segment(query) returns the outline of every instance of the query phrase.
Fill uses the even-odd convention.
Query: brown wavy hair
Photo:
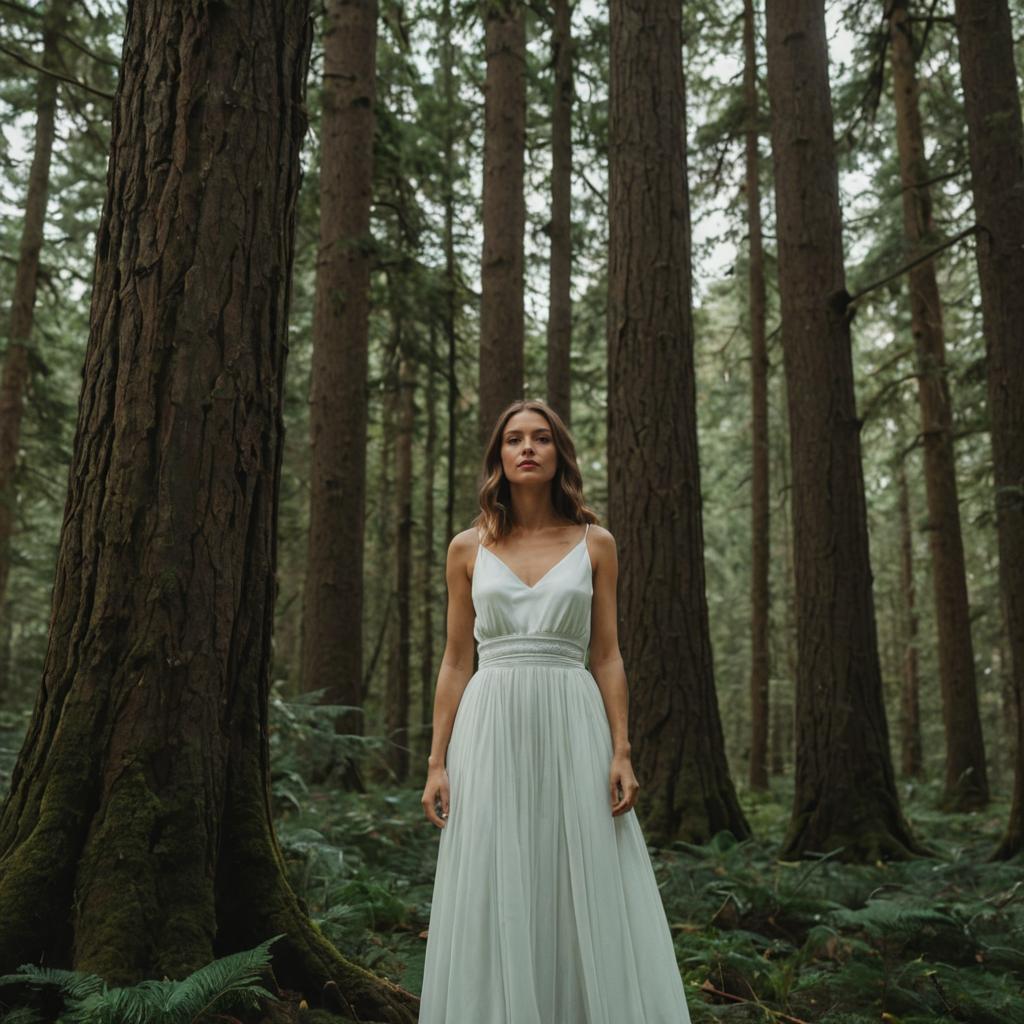
[[[548,421],[558,458],[554,477],[551,482],[551,499],[556,513],[572,523],[599,523],[598,515],[584,502],[582,479],[577,460],[574,442],[564,422],[551,406],[539,399],[521,399],[511,402],[499,415],[485,449],[478,495],[480,511],[471,524],[482,532],[484,541],[494,541],[506,536],[514,525],[510,496],[510,485],[502,467],[501,449],[505,426],[511,417],[521,411],[536,411]]]

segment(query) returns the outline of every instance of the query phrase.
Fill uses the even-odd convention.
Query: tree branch
[[[41,74],[47,75],[69,84],[74,85],[109,101],[113,101],[114,96],[77,79],[47,69],[14,50],[0,44],[0,52],[9,56],[21,64],[30,68]]]
[[[867,294],[921,264],[927,262],[939,253],[980,230],[980,226],[975,224],[953,236],[941,244],[929,250],[882,278],[868,285],[849,298],[846,304],[846,310],[851,309],[857,301]]]

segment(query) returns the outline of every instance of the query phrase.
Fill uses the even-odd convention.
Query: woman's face
[[[523,410],[510,417],[504,428],[501,450],[502,464],[505,475],[511,484],[547,483],[554,477],[557,466],[557,453],[551,429],[546,418],[534,410]]]

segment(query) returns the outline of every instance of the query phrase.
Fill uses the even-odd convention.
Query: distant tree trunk
[[[458,283],[454,244],[454,185],[456,170],[453,117],[449,116],[444,119],[444,218],[443,245],[445,262],[443,323],[447,349],[447,404],[445,531],[445,549],[456,531],[454,521],[455,497],[458,489],[456,475],[458,427],[458,361],[456,319]],[[453,25],[451,0],[443,0],[443,85],[446,111],[454,111],[455,99]],[[447,588],[445,588],[442,622],[447,621]],[[432,723],[432,708],[429,717]]]
[[[610,5],[608,363],[609,518],[619,551],[619,638],[631,687],[631,739],[633,758],[641,786],[638,808],[653,843],[665,844],[677,837],[700,843],[723,829],[743,838],[750,834],[729,774],[715,689],[705,586],[700,471],[698,459],[691,301],[690,228],[686,170],[684,81],[682,76],[681,7],[673,0],[614,0]]]
[[[370,217],[373,183],[373,144],[375,117],[375,59],[378,0],[326,0],[320,174],[320,246],[317,259],[310,396],[310,517],[303,613],[302,678],[305,691],[325,689],[324,702],[362,709],[364,527],[365,523],[369,293],[371,252]],[[361,735],[364,728],[362,713],[354,711],[338,717],[338,730]]]
[[[398,783],[405,783],[409,774],[409,736],[411,645],[411,622],[413,450],[415,380],[409,353],[404,321],[399,302],[391,304],[396,342],[399,353],[399,392],[397,398],[397,434],[395,440],[395,503],[397,535],[394,551],[395,591],[397,599],[397,638],[385,707],[385,712],[389,745],[389,762]]]
[[[179,978],[214,957],[283,933],[274,951],[278,982],[316,997],[333,980],[360,1019],[412,1022],[416,998],[344,960],[313,924],[289,886],[271,820],[267,735],[287,328],[311,21],[304,3],[237,7],[150,0],[128,4],[121,76],[114,102],[107,197],[98,231],[90,331],[54,588],[50,636],[37,703],[0,817],[0,972],[30,961],[94,972],[117,984],[162,975]]]
[[[953,415],[946,370],[943,313],[933,261],[924,262],[909,271],[911,324],[916,348],[930,542],[946,747],[944,808],[955,812],[984,807],[989,798],[985,753],[976,682],[953,441]],[[903,220],[909,258],[917,257],[936,242],[919,105],[913,37],[908,0],[885,0],[889,20],[898,148],[901,168]]]
[[[1013,49],[1013,30],[1006,0],[956,0],[955,6],[977,225],[976,245],[986,345],[986,363],[996,499],[1000,586],[1010,644],[1010,668],[1016,700],[1017,735],[1014,795],[1007,830],[995,856],[1010,857],[1024,849],[1024,400],[1024,347],[1019,339],[1024,310],[1024,135]]]
[[[30,376],[31,344],[39,264],[47,204],[58,87],[57,79],[48,72],[57,70],[59,63],[58,40],[67,19],[70,0],[54,0],[47,5],[43,20],[43,47],[41,65],[46,71],[39,73],[36,84],[36,119],[34,147],[25,202],[19,254],[15,275],[8,335],[0,388],[0,607],[6,607],[6,596],[17,502],[15,479],[20,443],[24,398]],[[5,661],[0,667],[0,696],[5,692],[7,684],[7,666]]]
[[[382,356],[382,394],[379,435],[379,468],[377,472],[377,510],[390,510],[394,508],[398,426],[398,398],[400,387],[400,353],[397,347],[397,333],[392,329]],[[382,664],[383,690],[381,708],[384,712],[386,725],[386,705],[398,642],[392,618],[397,606],[396,576],[389,572],[381,572],[381,586],[385,599],[378,646],[364,676],[364,700],[371,694],[371,680],[376,678],[376,668]],[[391,565],[391,557],[398,545],[398,529],[393,516],[380,514],[376,528],[377,562],[385,566]],[[377,780],[383,784],[394,781],[385,773]]]
[[[524,236],[525,227],[524,168],[526,103],[525,76],[526,47],[523,0],[483,0],[486,56],[484,165],[482,202],[483,238],[481,285],[479,365],[479,440],[481,452],[502,408],[522,395],[524,368]]]
[[[787,760],[792,740],[792,703],[784,702],[779,691],[781,687],[777,684],[774,688],[770,704],[771,718],[770,769],[772,776],[781,777],[786,773]]]
[[[770,667],[768,641],[770,529],[767,394],[768,360],[766,348],[766,294],[761,220],[758,139],[759,109],[757,83],[757,60],[753,0],[744,0],[744,89],[747,124],[745,132],[747,223],[749,246],[749,310],[751,338],[752,431],[752,477],[751,490],[752,512],[751,627],[752,660],[750,681],[751,723],[749,782],[752,790],[768,789],[767,759]]]
[[[571,271],[572,260],[571,223],[573,56],[570,0],[553,0],[554,23],[552,40],[554,75],[551,130],[552,144],[551,193],[549,309],[547,335],[547,400],[567,423],[571,424],[571,378],[570,363],[572,332]]]
[[[900,591],[902,596],[903,642],[903,657],[901,663],[900,735],[901,768],[904,778],[919,778],[923,777],[922,743],[919,703],[918,638],[918,622],[913,564],[913,539],[908,488],[905,465],[901,460],[898,477],[901,556]]]
[[[879,660],[869,554],[859,432],[855,406],[830,95],[823,0],[767,0],[768,89],[771,100],[782,326],[791,438],[798,641],[795,799],[791,824],[782,848],[785,857],[844,848],[843,858],[870,860],[907,856],[919,849],[900,811],[890,753]]]
[[[1007,651],[1008,644],[1004,630],[998,637],[992,651],[993,673],[997,682],[999,693],[999,702],[993,713],[996,722],[993,731],[1000,748],[999,768],[1001,777],[1005,771],[1013,772],[1015,764],[1015,753],[1017,741],[1017,729],[1015,696]]]
[[[420,696],[421,702],[419,711],[418,752],[422,756],[421,766],[425,766],[431,745],[432,720],[435,674],[435,605],[439,604],[436,584],[437,564],[434,535],[435,531],[435,464],[438,460],[437,398],[436,373],[438,351],[436,325],[431,321],[429,328],[429,347],[424,404],[426,416],[426,437],[424,446],[423,489],[423,534],[422,553],[419,561],[421,572],[419,583],[421,590]]]
[[[785,571],[782,575],[781,599],[784,626],[781,632],[782,658],[776,657],[776,663],[785,662],[787,702],[783,710],[777,686],[771,704],[772,716],[771,756],[772,774],[778,776],[784,775],[792,756],[793,743],[794,699],[796,672],[796,637],[794,581],[795,574],[790,515],[785,507],[779,519],[783,525],[782,533]],[[784,440],[778,446],[781,492],[785,502],[791,500],[792,489],[789,477],[787,445]]]

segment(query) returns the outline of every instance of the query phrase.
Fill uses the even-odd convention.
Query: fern
[[[884,935],[893,931],[913,933],[925,926],[939,926],[958,927],[958,923],[949,914],[930,907],[900,903],[894,900],[871,900],[865,907],[854,910],[845,909],[833,911],[831,917],[837,923],[847,927],[859,927],[872,934]]]
[[[177,1024],[182,1018],[168,1016],[166,1008],[170,990],[176,987],[189,984],[190,978],[180,982],[166,981],[143,981],[132,987],[104,989],[82,1000],[69,1005],[67,1014],[61,1018],[62,1024],[137,1024]]]
[[[104,986],[102,979],[95,975],[72,971],[39,966],[34,964],[23,964],[18,969],[18,973],[0,976],[0,987],[18,984],[27,984],[34,988],[55,988],[67,999],[80,1000],[102,990]]]
[[[20,983],[38,987],[56,988],[64,998],[67,1010],[60,1019],[61,1024],[197,1024],[216,1010],[256,1006],[261,1001],[277,998],[259,984],[260,974],[271,964],[270,946],[283,936],[277,935],[249,950],[229,955],[200,968],[183,980],[145,980],[133,986],[110,988],[96,975],[24,965],[17,974],[0,977],[0,986]],[[12,1017],[9,1013],[0,1024],[33,1024],[41,1018],[35,1016]],[[22,1014],[35,1012],[22,1009]]]
[[[197,1020],[216,1006],[222,1007],[226,1004],[257,1004],[262,999],[274,999],[270,992],[258,984],[261,973],[269,966],[271,959],[269,947],[283,936],[279,935],[266,940],[255,948],[227,956],[199,969],[174,991],[167,1005],[168,1012],[175,1014],[174,1020]]]

